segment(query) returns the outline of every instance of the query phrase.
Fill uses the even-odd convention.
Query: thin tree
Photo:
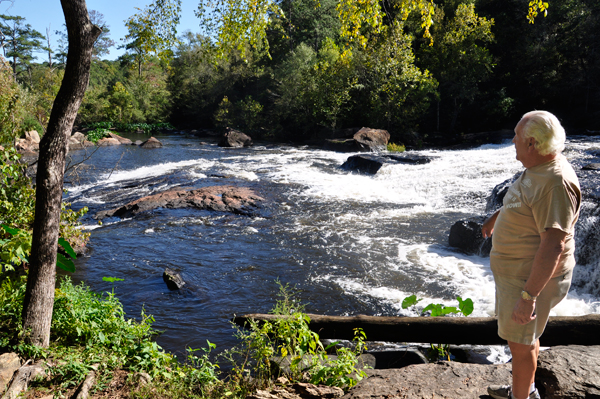
[[[94,42],[101,33],[101,29],[90,22],[85,0],[61,0],[62,7],[67,27],[69,47],[65,72],[61,87],[54,102],[46,133],[40,143],[36,191],[36,202],[29,273],[23,307],[23,325],[26,332],[25,341],[38,346],[47,347],[49,343],[56,275],[56,262],[65,161],[67,149],[67,139],[70,135],[77,113],[89,81],[90,67]]]

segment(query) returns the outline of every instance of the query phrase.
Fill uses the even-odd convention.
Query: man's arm
[[[483,223],[482,228],[482,234],[484,238],[488,238],[492,235],[494,228],[494,226],[500,210],[498,210]]]
[[[561,255],[564,250],[567,233],[555,228],[551,228],[540,234],[541,242],[534,259],[532,270],[523,289],[533,296],[538,296],[551,278],[558,264]],[[526,324],[535,319],[533,314],[535,307],[534,301],[530,301],[520,298],[513,309],[512,320],[519,324]]]

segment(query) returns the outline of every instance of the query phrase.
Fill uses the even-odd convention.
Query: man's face
[[[516,159],[520,161],[526,168],[529,159],[529,155],[530,155],[533,148],[533,138],[525,138],[523,135],[523,130],[524,122],[522,119],[515,128],[515,135],[512,141],[515,145],[516,153]]]

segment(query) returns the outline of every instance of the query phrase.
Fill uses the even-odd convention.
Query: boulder
[[[100,146],[110,146],[121,145],[121,142],[118,140],[114,138],[110,137],[108,137],[98,140],[97,145]]]
[[[221,137],[220,141],[218,142],[218,146],[223,147],[230,147],[235,148],[248,147],[253,145],[252,139],[247,135],[241,132],[231,128],[227,128],[227,130]]]
[[[547,399],[568,398],[572,399],[581,398],[600,398],[600,346],[574,346],[557,346],[540,353],[536,375],[536,385],[542,396]]]
[[[494,187],[490,196],[488,197],[486,207],[486,213],[492,214],[502,207],[503,199],[507,192],[509,187],[518,179],[521,173],[516,173],[513,177],[508,179]]]
[[[125,138],[121,136],[111,132],[110,134],[109,132],[109,137],[117,140],[121,143],[119,144],[127,145],[131,145],[132,143],[133,142],[129,139]]]
[[[372,155],[355,155],[348,158],[341,166],[342,169],[350,171],[354,171],[359,173],[375,175],[385,162],[385,160],[383,157]]]
[[[163,273],[163,279],[170,290],[178,290],[182,288],[186,284],[180,274],[171,269],[166,268]]]
[[[457,399],[462,398],[478,399],[485,396],[488,385],[507,384],[511,379],[511,364],[495,365],[468,364],[453,362],[437,362],[439,363],[410,365],[400,369],[376,370],[366,370],[368,377],[362,380],[345,395],[342,399],[377,399],[392,398],[415,399],[431,398],[444,399]]]
[[[254,193],[251,189],[243,187],[223,186],[211,186],[198,189],[188,190],[171,190],[141,198],[118,208],[111,210],[98,212],[94,217],[96,219],[101,219],[109,217],[131,217],[136,215],[141,212],[152,210],[161,207],[173,209],[178,208],[193,207],[199,209],[204,209],[246,215],[253,215],[255,210],[259,208],[263,199]]]
[[[21,362],[19,356],[15,353],[5,353],[0,356],[0,395],[4,393],[9,384],[12,379],[14,374],[21,366]]]
[[[146,149],[160,148],[164,146],[163,145],[160,141],[153,137],[150,137],[150,138],[141,144],[140,147]]]
[[[353,137],[359,147],[365,150],[372,151],[379,151],[384,150],[387,146],[388,142],[390,138],[390,134],[386,130],[378,129],[373,129],[366,127],[362,127]]]
[[[30,141],[34,143],[39,144],[40,142],[40,138],[39,134],[36,130],[32,130],[25,133],[25,138]]]
[[[488,256],[491,250],[492,245],[491,238],[485,239],[481,233],[481,229],[483,220],[479,221],[469,220],[463,220],[457,222],[451,227],[449,237],[449,245],[458,249],[467,254],[476,254],[482,256]]]
[[[16,148],[18,152],[23,153],[31,152],[35,152],[39,151],[39,142],[37,143],[30,139],[30,138],[27,138],[23,139],[19,139],[16,141],[15,148]]]
[[[76,132],[70,137],[70,141],[74,142],[83,143],[85,140],[86,142],[86,135],[80,132]]]
[[[583,166],[582,165],[582,170],[600,170],[600,163],[590,163]]]

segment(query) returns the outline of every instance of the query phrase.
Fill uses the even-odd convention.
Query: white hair
[[[533,137],[535,141],[535,147],[539,154],[543,156],[552,154],[553,155],[561,153],[564,149],[564,144],[566,137],[565,131],[556,116],[549,112],[545,111],[532,111],[523,115],[522,119],[523,123],[523,137],[528,138]]]

